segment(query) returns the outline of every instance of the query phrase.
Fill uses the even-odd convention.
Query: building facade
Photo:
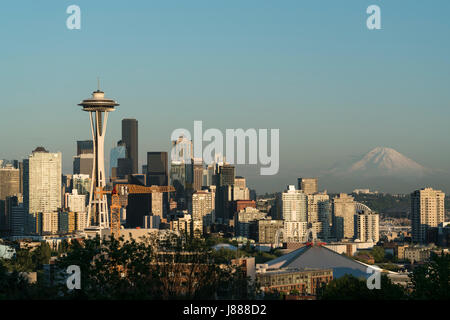
[[[426,241],[427,230],[430,228],[435,227],[444,222],[445,214],[445,193],[439,190],[435,190],[431,188],[424,188],[414,191],[411,195],[411,207],[412,229],[412,241],[418,243],[425,243]]]

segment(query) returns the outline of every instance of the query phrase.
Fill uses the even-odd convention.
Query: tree
[[[373,257],[376,263],[378,263],[383,262],[385,257],[385,253],[383,248],[378,246],[374,246],[372,250],[371,249],[371,254]]]
[[[327,300],[401,300],[406,298],[403,288],[392,283],[391,280],[384,275],[381,276],[381,282],[380,289],[374,289],[370,290],[367,286],[366,280],[357,278],[352,275],[345,275],[339,278],[334,279],[325,286],[318,290],[318,299]]]
[[[442,251],[442,255],[438,255],[434,253],[431,254],[430,261],[421,266],[416,267],[410,277],[413,285],[413,291],[412,296],[414,299],[425,300],[450,300],[450,254],[444,254]]]

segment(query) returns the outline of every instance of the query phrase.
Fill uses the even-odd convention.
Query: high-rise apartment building
[[[37,147],[28,158],[23,161],[24,165],[24,207],[27,213],[34,213],[55,212],[62,207],[61,202],[61,185],[62,181],[61,166],[62,161],[60,152],[56,153],[50,153],[42,147]]]
[[[138,121],[135,119],[122,119],[122,140],[125,144],[126,148],[126,158],[131,159],[131,170],[132,170],[131,174],[137,174],[139,169],[138,166]]]
[[[204,226],[211,226],[214,222],[214,218],[213,197],[213,193],[206,191],[198,191],[193,193],[192,198],[192,210],[191,208],[192,216],[193,220],[202,220]]]
[[[58,233],[59,223],[59,213],[57,212],[44,212],[42,215],[42,233],[45,233],[54,234]]]
[[[353,197],[342,192],[340,195],[334,198],[332,203],[333,225],[335,235],[338,240],[345,239],[353,239],[355,234],[354,223],[355,216],[356,212],[355,202]]]
[[[356,235],[354,236],[362,242],[367,242],[372,241],[376,244],[379,240],[379,215],[373,212],[364,212],[356,214],[355,219],[355,229]]]
[[[318,179],[316,178],[298,178],[298,189],[304,192],[305,194],[310,195],[318,192]]]
[[[440,223],[444,222],[445,216],[445,193],[439,190],[435,190],[431,188],[425,188],[414,191],[411,195],[411,207],[412,229],[412,242],[425,243],[426,241],[427,230],[433,227],[437,227]]]
[[[306,241],[307,225],[307,197],[305,193],[300,190],[296,190],[294,185],[290,185],[286,191],[282,195],[282,218],[284,221],[284,239],[288,242],[302,242]]]
[[[326,240],[330,236],[331,220],[331,205],[329,195],[325,193],[317,193],[306,196],[308,200],[307,213],[307,220],[310,227],[314,229],[315,234],[321,239]]]

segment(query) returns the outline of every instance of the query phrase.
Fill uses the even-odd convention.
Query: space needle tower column
[[[92,172],[92,178],[90,190],[87,223],[87,227],[96,227],[100,229],[109,228],[109,222],[106,193],[101,193],[106,185],[106,180],[104,162],[104,140],[106,133],[108,113],[115,110],[115,107],[120,105],[115,100],[105,98],[104,92],[98,90],[92,93],[92,98],[86,99],[77,105],[83,106],[83,111],[89,112],[92,136],[93,138],[94,160]]]

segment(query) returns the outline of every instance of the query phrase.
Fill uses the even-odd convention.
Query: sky
[[[77,104],[97,89],[97,77],[101,78],[101,90],[121,104],[109,117],[105,157],[109,158],[109,150],[121,137],[121,119],[136,118],[139,122],[139,149],[140,165],[145,164],[146,151],[169,151],[171,131],[178,128],[193,130],[193,120],[203,120],[203,128],[257,128],[280,129],[280,170],[276,176],[260,176],[258,166],[239,168],[238,175],[246,175],[249,185],[260,193],[279,191],[296,181],[296,177],[313,175],[346,157],[364,154],[377,146],[390,147],[427,167],[450,171],[450,43],[449,0],[424,1],[336,0],[319,1],[286,0],[278,1],[258,0],[122,1],[17,1],[3,2],[0,11],[0,109],[0,159],[23,159],[37,146],[43,146],[51,152],[61,151],[63,155],[63,173],[72,173],[72,159],[76,152],[76,140],[91,139],[88,116]],[[67,7],[73,4],[81,7],[81,30],[70,30],[66,28]],[[367,30],[367,7],[374,4],[381,7],[381,30]]]

